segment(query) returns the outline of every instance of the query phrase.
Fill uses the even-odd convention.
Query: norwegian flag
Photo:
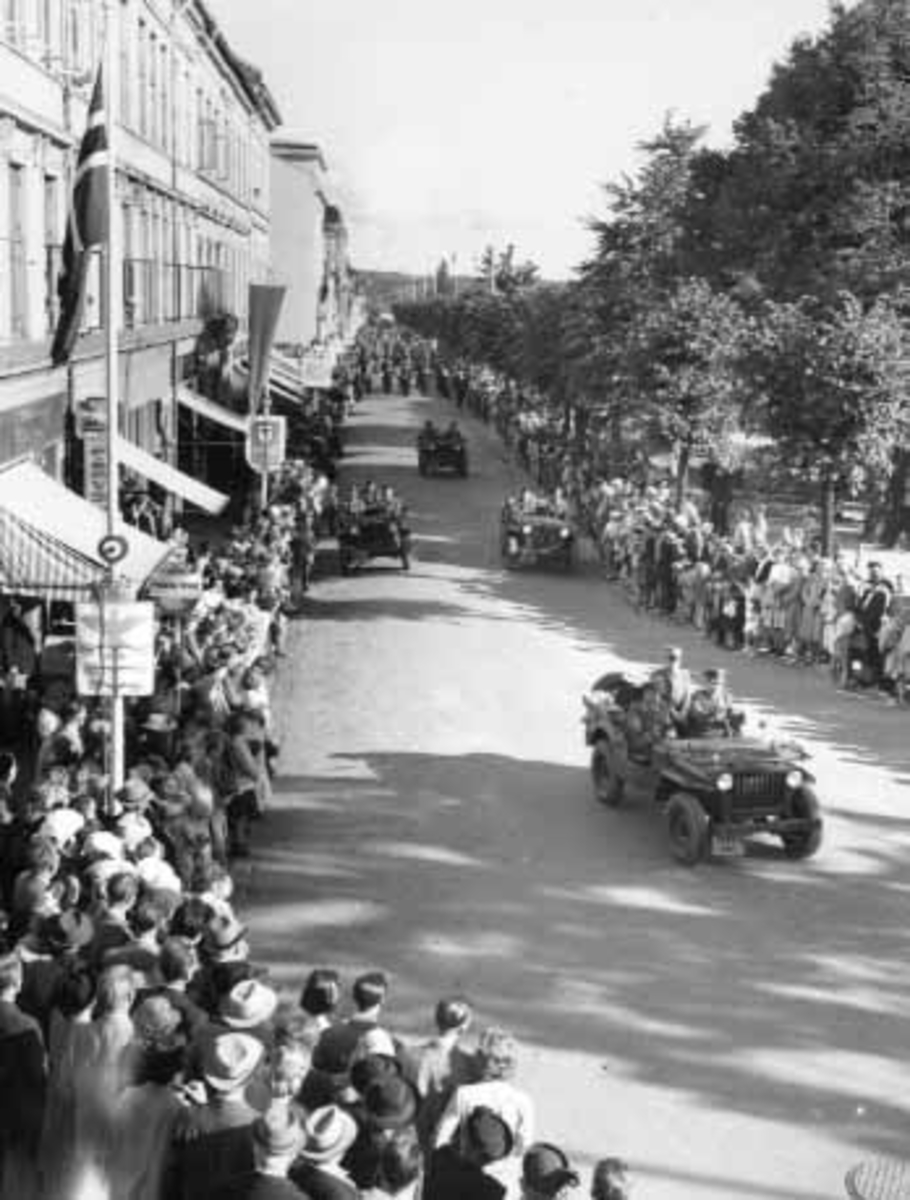
[[[86,130],[79,149],[63,253],[63,267],[58,282],[60,312],[51,350],[54,365],[61,365],[69,361],[82,321],[91,249],[109,241],[109,217],[107,191],[107,172],[109,168],[109,150],[102,73],[99,67],[89,107]]]

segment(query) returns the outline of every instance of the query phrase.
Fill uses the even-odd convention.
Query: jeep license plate
[[[745,845],[743,839],[733,834],[725,833],[721,833],[712,835],[712,854],[717,857],[737,858],[743,856],[745,852]]]

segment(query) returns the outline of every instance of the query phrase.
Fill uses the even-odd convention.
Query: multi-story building
[[[272,217],[272,256],[277,281],[287,285],[277,336],[278,343],[306,347],[316,343],[326,345],[345,340],[352,332],[353,282],[349,259],[348,230],[328,179],[326,164],[319,145],[282,136],[271,139]]]
[[[270,246],[270,136],[281,121],[275,103],[258,72],[234,54],[204,0],[109,0],[119,44],[119,86],[112,106],[116,114],[116,226],[122,251],[121,434],[140,454],[126,454],[130,467],[176,491],[181,477],[151,463],[176,464],[179,434],[198,442],[231,436],[231,420],[202,396],[200,336],[211,319],[231,313],[244,329],[248,283],[268,279]],[[73,435],[81,405],[105,393],[101,296],[95,278],[89,287],[82,335],[68,367],[51,368],[48,347],[57,316],[57,281],[75,153],[84,130],[87,105],[101,53],[106,0],[4,0],[0,6],[0,465],[23,455],[37,456],[50,473],[79,485],[80,445]]]

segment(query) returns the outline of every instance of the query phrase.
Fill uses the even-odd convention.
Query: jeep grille
[[[785,790],[785,777],[783,773],[747,773],[734,775],[733,800],[735,804],[746,806],[753,804],[776,804],[783,801]]]

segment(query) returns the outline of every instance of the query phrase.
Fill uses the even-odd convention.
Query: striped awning
[[[179,496],[212,515],[220,514],[230,502],[230,497],[214,489],[155,457],[119,435],[117,441],[117,453],[122,464],[172,494]]]
[[[106,515],[101,509],[57,482],[28,459],[0,469],[0,586],[4,591],[53,599],[85,600],[93,587],[103,582],[108,571],[97,547],[107,531]],[[126,540],[128,549],[125,558],[115,566],[114,573],[138,589],[170,554],[173,548],[121,522],[117,530]]]
[[[249,418],[226,408],[216,403],[183,385],[179,385],[176,389],[177,402],[190,409],[206,419],[239,433],[247,434],[249,426]]]
[[[98,564],[84,557],[6,510],[0,507],[0,584],[4,591],[29,596],[42,596],[49,599],[85,600],[101,578]]]

